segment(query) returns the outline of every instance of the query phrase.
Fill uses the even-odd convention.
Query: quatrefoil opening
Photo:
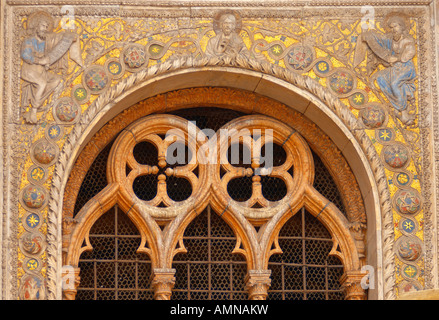
[[[303,193],[304,187],[312,184],[314,175],[312,155],[308,146],[304,140],[296,131],[282,123],[266,117],[253,115],[239,118],[230,122],[218,131],[218,149],[228,151],[219,154],[213,184],[218,185],[217,194],[222,203],[228,203],[230,210],[238,211],[251,220],[260,219],[266,220],[270,218],[277,212],[286,208],[293,198]],[[222,132],[227,133],[226,138]]]
[[[158,218],[171,218],[198,206],[206,197],[210,181],[206,166],[199,163],[198,159],[202,160],[203,154],[198,155],[199,143],[190,136],[187,120],[176,116],[164,115],[156,115],[141,119],[128,127],[120,134],[110,153],[107,171],[108,181],[117,183],[121,186],[120,193],[123,198],[137,204],[151,215]],[[195,134],[203,135],[199,129],[195,128]]]

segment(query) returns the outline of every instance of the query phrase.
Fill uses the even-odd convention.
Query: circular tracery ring
[[[200,143],[195,138],[204,134],[194,126],[188,131],[188,121],[180,117],[168,115],[154,115],[139,120],[132,124],[121,133],[115,142],[108,159],[107,178],[110,183],[116,183],[120,186],[119,195],[126,201],[137,204],[143,212],[159,220],[168,220],[197,207],[205,200],[210,186],[210,180],[203,154],[197,152],[200,147]],[[141,200],[132,188],[135,179],[147,175],[157,175],[157,192],[151,200]],[[186,179],[190,184],[192,191],[187,199],[180,201],[176,201],[170,198],[167,191],[167,181],[172,177]],[[142,164],[137,161],[133,153],[134,148],[143,141],[151,144],[157,149],[157,160],[155,164]],[[178,154],[181,150],[186,150],[186,157]],[[174,158],[171,150],[178,149],[177,154]],[[169,158],[177,162],[169,166]],[[187,153],[191,155],[188,160]],[[197,173],[194,171],[198,167]]]
[[[218,161],[213,172],[213,187],[219,203],[225,204],[232,210],[243,215],[248,219],[256,223],[268,220],[276,213],[287,209],[293,198],[304,194],[298,190],[304,190],[305,186],[312,185],[314,177],[314,169],[312,155],[308,146],[304,140],[295,130],[280,122],[264,116],[254,115],[239,118],[228,123],[217,132],[218,148]],[[282,199],[275,201],[267,200],[263,193],[263,184],[262,180],[264,176],[280,179],[285,183],[286,193]],[[251,176],[251,197],[244,201],[235,201],[228,192],[228,186],[232,180]],[[239,144],[248,149],[251,155],[246,166],[237,166],[230,162],[231,157],[225,151],[230,151],[233,144]],[[285,160],[280,165],[270,164],[267,146],[271,143],[283,149],[286,155]],[[265,146],[265,154],[260,152]]]

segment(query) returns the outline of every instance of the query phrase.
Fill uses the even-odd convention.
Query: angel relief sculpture
[[[42,11],[38,11],[29,16],[27,23],[27,32],[29,35],[23,42],[21,48],[21,58],[23,62],[21,70],[21,79],[24,80],[22,87],[21,104],[25,121],[29,123],[37,123],[37,111],[60,83],[62,79],[59,73],[67,72],[68,64],[68,58],[66,54],[69,51],[70,58],[82,67],[83,64],[78,35],[70,32],[53,33],[54,21],[52,17],[49,13]]]
[[[381,34],[374,30],[370,30],[362,33],[357,40],[357,44],[354,56],[354,67],[357,67],[365,58],[367,53],[367,63],[366,68],[369,77],[378,68],[380,64],[384,67],[371,77],[376,80],[377,85],[395,110],[395,114],[404,125],[413,125],[415,118],[415,83],[416,73],[413,59],[416,54],[415,42],[413,37],[409,33],[410,24],[408,18],[400,14],[391,14],[386,17],[384,25],[387,34]]]

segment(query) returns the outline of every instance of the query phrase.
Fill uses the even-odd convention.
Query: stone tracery
[[[334,251],[344,262],[346,270],[358,270],[361,265],[361,248],[348,230],[349,224],[333,205],[328,205],[312,187],[308,189],[313,180],[313,171],[312,158],[307,146],[298,132],[275,120],[261,116],[248,116],[232,121],[222,129],[248,130],[276,128],[273,140],[284,148],[287,152],[285,163],[273,169],[269,174],[280,177],[285,180],[288,191],[283,200],[272,202],[264,201],[258,179],[253,179],[253,194],[262,205],[259,209],[252,209],[231,199],[227,193],[227,183],[231,180],[231,176],[225,180],[227,173],[223,177],[224,181],[213,183],[211,188],[211,177],[216,181],[219,177],[218,165],[223,167],[232,175],[241,175],[246,173],[234,168],[225,160],[213,164],[203,161],[186,165],[193,168],[197,167],[197,178],[190,179],[193,190],[191,197],[181,202],[172,210],[173,214],[166,214],[166,210],[173,208],[173,203],[164,201],[165,207],[157,207],[162,201],[166,192],[165,180],[180,167],[165,170],[165,148],[162,147],[164,140],[155,134],[163,134],[175,125],[180,129],[187,129],[187,122],[172,116],[153,115],[137,121],[123,131],[113,146],[109,159],[108,171],[109,185],[94,198],[87,203],[74,219],[78,222],[74,229],[64,229],[64,236],[66,240],[64,250],[66,254],[64,263],[75,265],[82,251],[92,249],[90,245],[80,248],[87,231],[99,215],[116,203],[130,216],[141,231],[143,244],[148,243],[149,247],[141,249],[150,254],[154,268],[171,270],[172,257],[178,252],[185,250],[181,238],[185,227],[202,208],[209,202],[217,212],[222,212],[221,216],[229,223],[235,226],[239,243],[243,244],[244,249],[239,249],[246,257],[249,270],[249,289],[259,281],[250,276],[255,272],[256,276],[265,269],[270,255],[280,250],[279,246],[273,251],[271,242],[276,240],[276,233],[288,217],[305,204],[311,212],[321,217],[335,238],[334,248],[340,246],[342,251]],[[161,173],[162,179],[158,179],[156,201],[140,201],[132,191],[131,186],[136,175],[143,174],[159,174],[158,166],[140,165],[132,154],[133,146],[146,139],[154,143],[157,148],[157,162],[165,173]],[[252,159],[252,172],[259,167],[258,160],[260,153],[255,153]],[[294,164],[293,179],[279,172],[289,169]],[[155,287],[164,290],[160,283],[160,272],[156,274]],[[182,141],[188,142],[189,135],[183,131],[173,131],[181,134]],[[218,150],[229,150],[220,145],[227,141],[218,137]],[[200,150],[206,151],[198,145],[191,147],[193,156]],[[259,232],[255,232],[251,224],[258,226],[265,225]],[[264,297],[264,293],[250,294],[256,298]],[[245,135],[234,141],[245,141]],[[197,185],[202,185],[203,191],[199,193]],[[158,227],[157,223],[163,225],[163,231]],[[264,141],[260,147],[272,140]],[[167,142],[167,147],[172,142],[176,139]],[[218,159],[222,159],[222,154],[218,154]],[[163,293],[160,297],[170,297]],[[206,153],[202,152],[199,161]],[[129,170],[125,171],[127,162]],[[174,250],[178,242],[178,250]]]

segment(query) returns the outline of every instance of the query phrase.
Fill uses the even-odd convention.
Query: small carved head
[[[236,26],[236,19],[234,15],[232,14],[224,14],[220,19],[220,24],[222,32],[227,36],[229,35],[235,30]]]
[[[213,28],[216,34],[222,33],[226,35],[229,35],[235,32],[239,33],[241,29],[241,20],[240,15],[236,12],[232,10],[223,10],[215,13],[213,24]]]
[[[47,33],[52,31],[53,27],[54,21],[50,14],[44,11],[38,11],[29,16],[27,26],[28,31],[34,34],[38,37],[43,40],[46,38]]]
[[[404,34],[408,33],[409,29],[409,22],[408,17],[398,14],[391,14],[386,17],[385,22],[385,26],[388,32],[392,33],[394,40],[399,40],[400,37]]]

